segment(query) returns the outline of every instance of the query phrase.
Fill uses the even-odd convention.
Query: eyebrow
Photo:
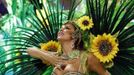
[[[70,29],[72,28],[70,27],[72,26],[64,25],[60,28],[66,27]]]

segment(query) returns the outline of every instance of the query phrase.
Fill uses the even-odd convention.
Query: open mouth
[[[59,33],[58,31],[58,36],[63,36],[64,34],[61,30]]]

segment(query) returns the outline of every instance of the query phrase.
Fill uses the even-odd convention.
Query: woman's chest
[[[69,63],[65,66],[64,71],[64,72],[71,71],[76,71],[74,72],[79,71],[80,67],[80,60],[78,59],[74,59],[76,60],[71,60],[67,62]]]

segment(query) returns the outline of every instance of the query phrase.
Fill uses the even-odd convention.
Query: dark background
[[[4,15],[8,13],[7,8],[6,9],[7,5],[5,0],[0,0],[0,18]]]

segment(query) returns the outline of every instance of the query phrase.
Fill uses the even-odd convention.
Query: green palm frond
[[[46,4],[41,0],[40,5],[38,1],[39,0],[30,0],[33,5],[29,4],[29,5],[24,3],[29,3],[28,1],[24,0],[20,0],[22,3],[19,8],[21,9],[17,12],[16,8],[18,7],[17,2],[17,0],[13,0],[12,9],[13,7],[13,14],[8,14],[4,19],[0,20],[1,23],[6,23],[7,19],[12,19],[13,16],[14,18],[20,21],[13,21],[16,23],[11,23],[13,22],[9,21],[8,22],[14,25],[15,24],[16,25],[11,28],[11,32],[7,32],[10,34],[7,39],[6,37],[4,40],[6,43],[2,45],[0,45],[0,48],[5,49],[4,52],[0,52],[0,75],[5,75],[10,73],[10,75],[36,75],[47,74],[43,72],[48,69],[47,68],[52,70],[52,66],[50,69],[47,65],[43,64],[41,60],[35,59],[31,57],[26,53],[26,49],[29,47],[34,46],[40,48],[40,43],[44,43],[49,41],[52,40],[56,40],[57,34],[57,33],[64,22],[71,20],[77,19],[79,15],[77,14],[80,13],[76,11],[77,6],[79,5],[82,0],[71,0],[69,8],[63,8],[65,7],[61,4],[61,0],[55,0],[51,2],[49,1],[51,0],[46,0]],[[114,61],[114,65],[112,68],[108,69],[112,75],[120,75],[118,74],[125,75],[134,75],[134,32],[134,26],[133,22],[131,25],[131,22],[134,18],[134,0],[129,0],[119,3],[115,0],[86,0],[87,9],[87,13],[92,19],[94,23],[94,27],[91,29],[91,33],[95,35],[106,33],[115,34],[117,34],[117,38],[119,43],[119,51],[113,61]],[[34,5],[34,10],[33,8]],[[41,11],[43,10],[44,12]]]
[[[94,35],[102,34],[104,33],[117,34],[117,38],[119,43],[119,51],[117,55],[114,60],[114,66],[108,70],[113,74],[111,75],[120,75],[118,74],[125,75],[133,75],[134,73],[134,55],[134,32],[134,24],[133,24],[130,26],[131,21],[134,19],[134,0],[127,0],[119,4],[117,1],[118,0],[86,0],[87,4],[87,14],[91,17],[92,17],[94,24],[94,26],[91,31]]]
[[[36,47],[40,48],[40,43],[48,42],[50,40],[56,40],[57,34],[57,33],[65,20],[66,21],[74,19],[75,10],[77,6],[81,1],[77,2],[75,1],[77,0],[71,0],[71,5],[69,9],[64,9],[64,7],[60,4],[60,0],[55,0],[55,6],[52,6],[49,0],[44,4],[45,3],[41,2],[43,4],[42,6],[42,10],[43,8],[44,12],[45,13],[41,12],[40,6],[37,1],[37,0],[34,1],[32,0],[32,5],[33,3],[36,9],[37,10],[30,9],[29,10],[27,14],[29,16],[25,17],[26,21],[25,25],[27,25],[30,27],[24,26],[20,26],[18,23],[16,28],[15,26],[13,29],[18,29],[17,33],[15,30],[13,33],[13,35],[9,36],[8,39],[6,39],[4,40],[8,42],[4,45],[1,45],[1,47],[3,47],[7,48],[5,53],[1,54],[0,52],[0,58],[7,58],[4,60],[0,60],[0,75],[3,75],[8,73],[12,73],[16,75],[39,75],[43,73],[48,66],[42,63],[42,61],[33,58],[29,56],[26,52],[27,47],[35,46]],[[37,13],[34,11],[38,10],[39,12],[39,15]],[[38,17],[41,15],[41,18]],[[23,22],[24,16],[23,19],[21,19]],[[45,16],[43,15],[44,13],[45,15]],[[15,9],[14,12],[16,11]],[[25,10],[24,12],[26,12]]]
[[[56,39],[56,34],[63,23],[65,21],[73,19],[73,17],[75,13],[75,9],[76,7],[79,3],[76,4],[76,0],[72,0],[72,2],[70,3],[72,3],[69,9],[67,10],[63,10],[65,9],[61,6],[60,1],[61,0],[56,0],[55,2],[55,6],[50,4],[48,0],[48,3],[44,6],[41,8],[44,9],[44,13],[46,17],[43,16],[43,14],[39,8],[39,6],[40,5],[36,4],[35,5],[38,10],[40,14],[42,19],[43,19],[43,24],[38,17],[36,18],[40,21],[38,22],[43,26],[41,26],[44,31],[44,32],[48,33],[45,35],[49,35],[49,39]],[[55,38],[50,38],[53,37]]]
[[[96,0],[90,1],[92,0],[87,0],[88,15],[92,17],[94,24],[94,28],[93,26],[92,32],[97,35],[97,34],[101,34],[105,32],[105,33],[109,33],[114,34],[118,32],[119,31],[121,32],[128,23],[132,20],[134,15],[133,13],[134,11],[133,12],[134,7],[133,9],[134,2],[130,0],[126,1],[121,4],[119,4],[118,5],[117,0],[112,0],[110,4],[110,1],[106,0]]]

